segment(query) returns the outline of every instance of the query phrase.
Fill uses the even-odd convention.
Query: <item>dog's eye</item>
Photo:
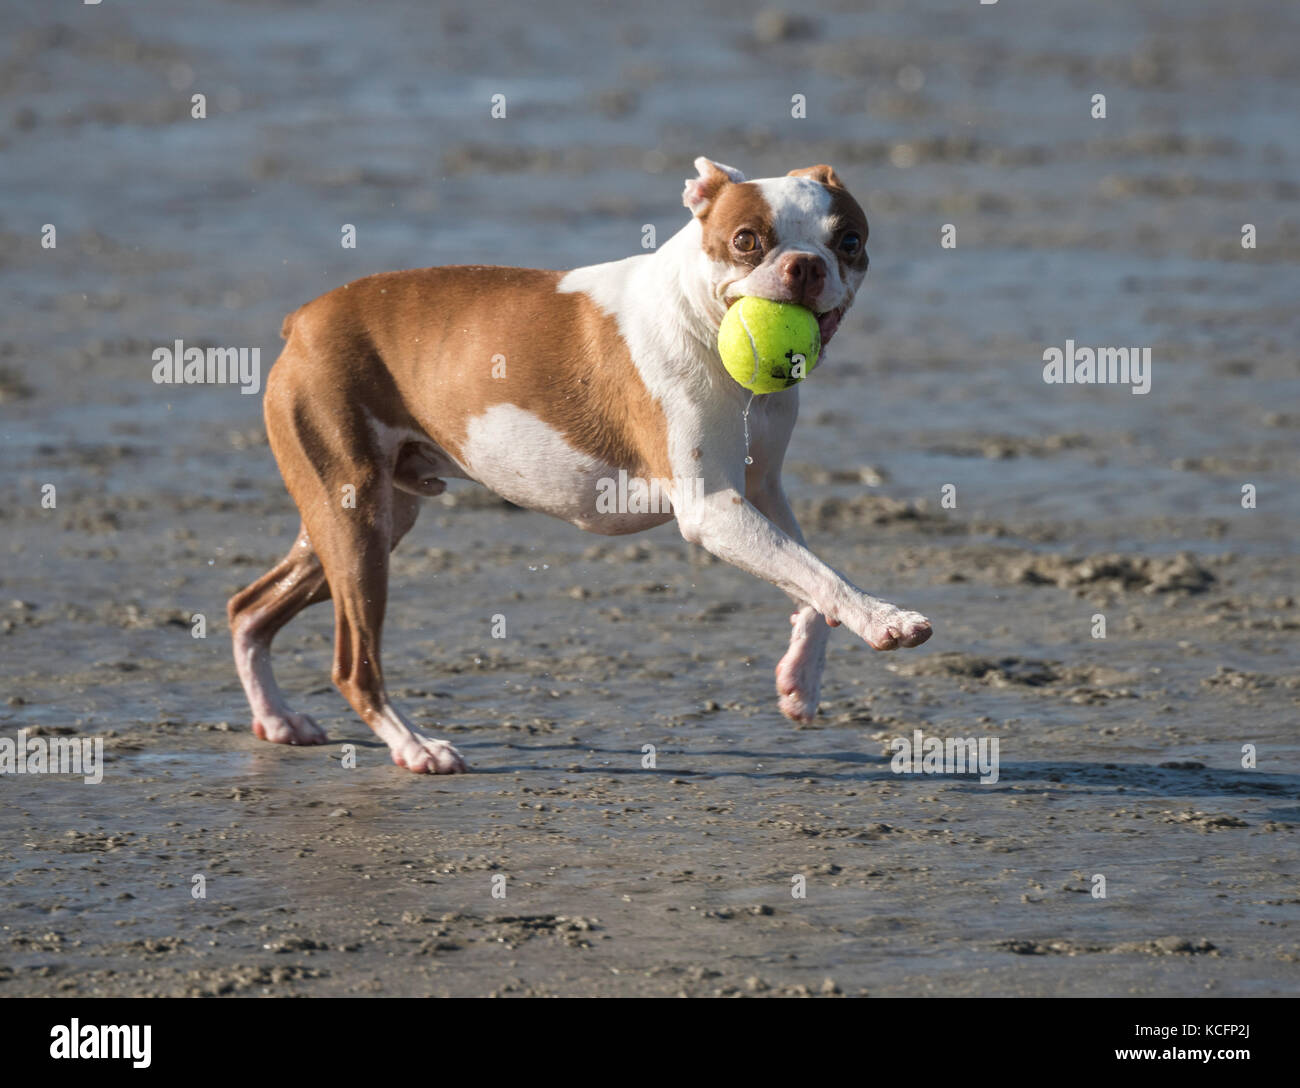
[[[733,246],[738,252],[747,253],[755,251],[758,246],[758,240],[756,234],[750,230],[740,230],[734,236],[732,242]]]
[[[862,240],[860,234],[855,231],[848,231],[840,238],[839,248],[842,253],[850,257],[857,255],[860,251],[862,247]]]

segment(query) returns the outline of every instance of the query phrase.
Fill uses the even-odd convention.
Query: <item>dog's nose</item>
[[[782,283],[798,301],[807,304],[817,301],[825,284],[826,276],[826,267],[822,258],[813,254],[805,253],[790,253],[782,259],[779,268]]]

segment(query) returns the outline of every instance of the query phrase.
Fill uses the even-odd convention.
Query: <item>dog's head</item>
[[[823,344],[830,339],[866,274],[868,225],[863,210],[830,167],[824,164],[794,170],[784,177],[746,181],[738,170],[702,157],[694,161],[699,177],[687,179],[682,201],[700,223],[704,266],[711,294],[718,303],[719,322],[727,307],[745,295],[804,305],[818,316]]]

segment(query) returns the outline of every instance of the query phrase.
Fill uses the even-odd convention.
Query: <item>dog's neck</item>
[[[726,312],[726,306],[714,293],[706,271],[707,261],[703,254],[700,221],[692,219],[653,255],[656,273],[662,275],[664,290],[673,292],[686,324],[710,354],[714,351],[718,328]]]
[[[716,334],[726,308],[714,295],[706,273],[698,220],[692,220],[653,252],[617,261],[574,269],[563,278],[560,290],[585,292],[619,321],[620,329],[640,364],[648,361],[648,352],[671,365],[687,365],[693,369],[711,369],[716,357]]]

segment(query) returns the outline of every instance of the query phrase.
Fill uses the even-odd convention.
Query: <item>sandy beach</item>
[[[103,779],[0,773],[0,995],[1279,995],[1300,991],[1300,617],[1298,575],[1300,8],[1277,0],[1105,3],[800,5],[799,17],[742,4],[665,1],[631,15],[564,2],[517,5],[143,3],[53,9],[5,0],[1,73],[0,736],[103,740]],[[406,712],[465,753],[473,774],[423,778],[399,770],[330,684],[331,606],[308,609],[275,642],[280,685],[331,734],[322,748],[277,747],[254,738],[231,654],[224,602],[284,554],[299,524],[266,442],[259,394],[153,381],[151,353],[162,344],[240,345],[275,360],[282,316],[328,289],[376,271],[462,262],[569,268],[638,253],[646,223],[664,240],[686,221],[681,182],[702,153],[760,177],[831,162],[868,210],[872,270],[825,359],[805,385],[785,483],[813,550],[860,586],[931,618],[936,634],[924,647],[882,655],[841,630],[832,637],[819,717],[800,727],[778,713],[772,672],[790,633],[785,597],[683,541],[672,524],[630,538],[597,538],[454,481],[395,552],[384,646],[389,685]],[[1067,344],[1150,348],[1150,389],[1043,382],[1044,352]],[[892,740],[925,736],[998,738],[999,776],[895,773]]]

